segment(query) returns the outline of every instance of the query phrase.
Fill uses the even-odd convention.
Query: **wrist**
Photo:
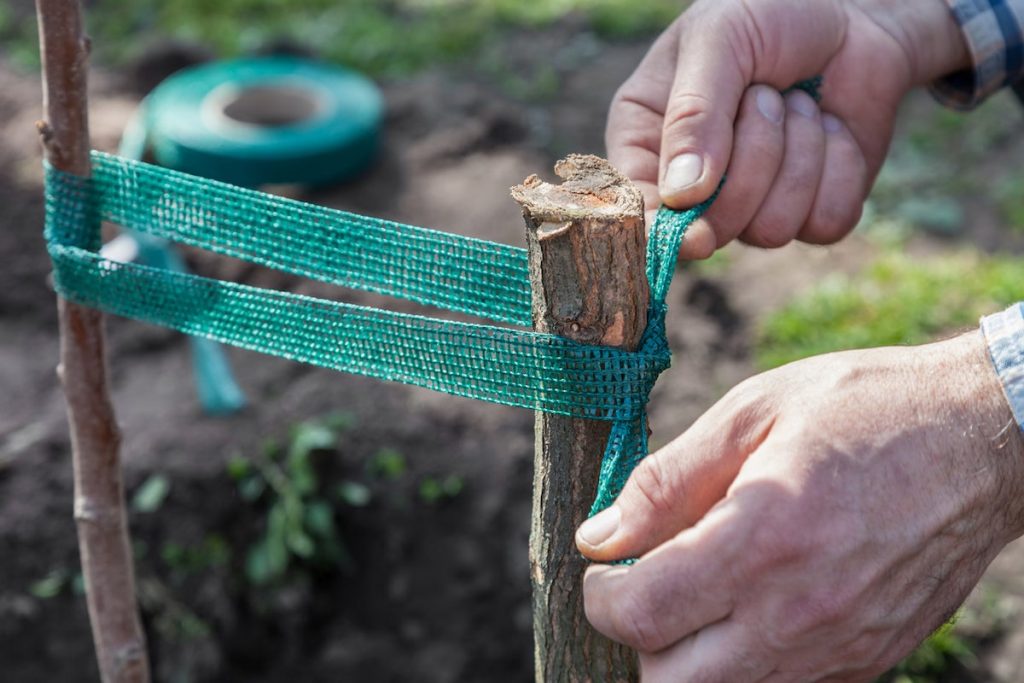
[[[913,85],[923,85],[948,75],[974,67],[965,37],[946,0],[855,0],[874,20],[900,43],[911,65]]]
[[[995,483],[992,494],[993,514],[1004,532],[1002,540],[1004,544],[1024,534],[1024,439],[1015,419],[990,356],[988,345],[980,330],[976,330],[933,346],[942,347],[940,351],[952,365],[950,372],[951,402],[953,413],[963,419],[954,420],[967,443],[967,452],[978,457],[977,467],[989,470]]]

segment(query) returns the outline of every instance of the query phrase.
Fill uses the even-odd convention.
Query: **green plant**
[[[75,595],[84,595],[84,577],[80,571],[74,572],[65,567],[57,567],[48,572],[46,576],[31,583],[28,589],[29,594],[38,599],[45,600],[51,599],[69,591]]]
[[[251,459],[236,457],[229,462],[228,472],[235,479],[240,496],[245,500],[266,506],[266,519],[264,533],[248,550],[245,563],[245,573],[248,580],[255,585],[264,585],[282,580],[293,563],[313,568],[325,568],[348,564],[350,560],[343,546],[334,518],[335,511],[331,499],[322,489],[313,459],[315,453],[335,448],[340,431],[352,423],[349,417],[336,418],[299,423],[292,428],[287,448],[280,448],[273,442],[268,442],[262,451]]]
[[[32,583],[29,587],[29,593],[33,596],[42,600],[54,598],[62,593],[69,584],[71,578],[71,574],[66,568],[57,568],[52,570],[44,577]]]
[[[196,546],[186,546],[173,542],[167,542],[162,545],[160,551],[161,559],[172,571],[176,578],[181,579],[206,572],[211,569],[228,565],[232,555],[232,549],[224,537],[218,534],[209,534]]]
[[[380,450],[371,457],[367,463],[367,470],[369,474],[379,478],[393,480],[401,477],[407,471],[407,464],[404,456],[396,450],[389,448],[385,448]]]
[[[336,495],[338,499],[353,507],[364,507],[370,503],[372,497],[372,493],[368,487],[360,482],[352,481],[343,481],[336,487]]]
[[[809,293],[799,296],[782,309],[769,315],[760,326],[756,350],[757,364],[762,368],[770,368],[809,356],[844,349],[899,344],[920,344],[963,327],[976,325],[979,317],[1024,298],[1024,268],[1016,258],[981,256],[970,250],[925,259],[914,259],[900,252],[886,253],[864,271],[854,276],[831,276]]]
[[[161,474],[154,474],[145,480],[137,489],[132,497],[131,506],[133,511],[140,513],[151,513],[157,511],[164,503],[171,487],[169,479]]]
[[[456,497],[462,490],[464,486],[463,480],[460,476],[452,474],[447,476],[442,479],[438,479],[431,477],[424,478],[420,483],[419,492],[420,497],[423,502],[429,505],[437,504],[444,500]]]
[[[177,599],[167,587],[155,577],[145,577],[139,580],[139,600],[143,608],[153,616],[153,624],[158,633],[167,641],[194,641],[208,638],[212,630],[209,624],[185,604]]]

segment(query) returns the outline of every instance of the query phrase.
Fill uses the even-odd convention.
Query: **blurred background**
[[[113,317],[108,324],[114,397],[124,435],[124,459],[141,604],[157,681],[180,683],[212,681],[528,681],[532,672],[527,546],[533,442],[531,414],[236,351],[227,352],[251,405],[228,418],[204,415],[194,394],[186,338],[173,332]],[[523,244],[521,219],[507,189],[533,172],[549,177],[553,162],[568,152],[602,153],[606,106],[657,34],[681,11],[678,0],[303,0],[135,0],[86,2],[94,48],[90,109],[94,148],[113,151],[141,97],[178,68],[216,58],[273,53],[303,54],[359,70],[377,80],[386,99],[382,147],[373,167],[352,182],[315,190],[276,188],[306,201],[514,244]],[[943,109],[916,92],[906,103],[895,142],[858,230],[838,247],[794,246],[772,252],[731,245],[707,261],[682,267],[670,296],[669,334],[676,363],[661,379],[651,405],[655,447],[670,440],[738,381],[756,372],[808,355],[850,347],[923,342],[976,324],[977,318],[1024,298],[1024,109],[1004,93],[967,116]],[[71,513],[71,469],[63,400],[53,372],[57,356],[56,317],[42,232],[41,157],[33,123],[42,116],[36,28],[31,1],[5,0],[0,5],[0,421],[0,656],[4,681],[97,681]],[[1024,546],[1013,544],[999,557],[957,618],[884,681],[1024,681]],[[400,310],[421,311],[415,306],[318,284],[190,250],[188,266],[205,275]]]

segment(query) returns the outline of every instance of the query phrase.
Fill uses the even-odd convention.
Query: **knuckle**
[[[721,399],[719,404],[724,411],[726,415],[730,416],[729,422],[731,426],[746,424],[751,418],[760,414],[765,403],[769,396],[768,382],[772,373],[768,372],[753,376],[744,380],[735,386]]]
[[[674,496],[673,491],[674,485],[665,470],[664,459],[656,454],[643,459],[634,471],[631,478],[633,484],[632,489],[654,515],[668,514],[672,511]]]
[[[673,93],[668,100],[664,123],[664,136],[670,140],[675,140],[690,132],[694,126],[700,126],[710,118],[712,109],[712,103],[708,97],[694,93]]]

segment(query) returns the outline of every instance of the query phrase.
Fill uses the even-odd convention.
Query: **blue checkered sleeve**
[[[954,108],[966,110],[975,107],[991,94],[1006,86],[1014,87],[1018,94],[1024,96],[1024,0],[948,0],[954,17],[962,30],[972,57],[973,69],[954,74],[932,84],[931,91],[943,103]]]
[[[981,327],[995,368],[1017,423],[1024,431],[1024,304],[1018,303],[1002,312],[982,318]]]

